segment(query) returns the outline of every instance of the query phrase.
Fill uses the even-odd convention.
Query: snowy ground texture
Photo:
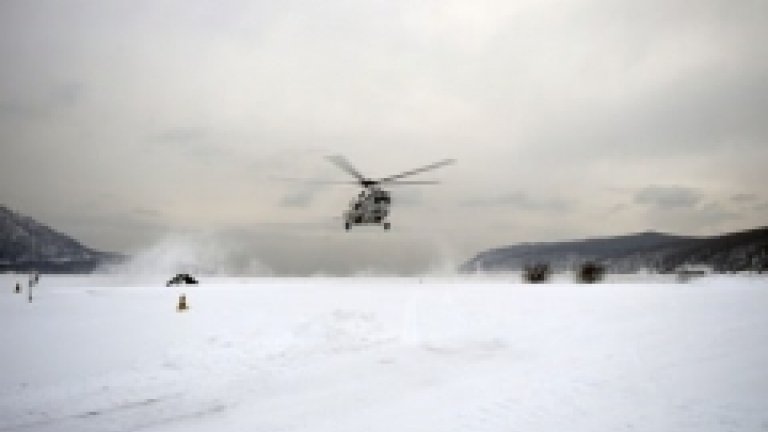
[[[502,279],[202,279],[200,287],[166,288],[162,280],[130,281],[104,277],[42,277],[31,305],[26,294],[13,294],[14,275],[0,275],[0,431],[316,431],[320,432],[425,431],[768,431],[768,278],[740,276],[702,278],[686,284],[656,282],[608,283],[591,286],[570,284],[524,285]],[[191,309],[181,314],[174,311],[179,293],[186,292]]]

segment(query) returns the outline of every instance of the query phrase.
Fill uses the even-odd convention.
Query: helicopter
[[[382,225],[385,230],[392,228],[389,221],[390,207],[392,201],[390,192],[380,187],[391,185],[429,185],[438,184],[438,181],[401,181],[400,179],[455,163],[455,159],[445,159],[435,163],[379,179],[373,179],[363,176],[345,157],[338,155],[327,156],[329,161],[356,179],[352,184],[359,184],[363,189],[357,196],[350,201],[349,208],[343,213],[344,227],[348,232],[354,225]]]

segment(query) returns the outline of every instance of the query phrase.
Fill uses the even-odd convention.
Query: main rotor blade
[[[456,161],[453,159],[447,159],[419,168],[408,171],[395,175],[383,178],[377,181],[381,183],[387,183],[397,179],[413,175],[448,165],[452,164]]]
[[[440,184],[440,182],[438,181],[427,180],[425,181],[398,181],[394,180],[396,181],[390,181],[386,182],[387,187],[388,186],[395,185],[433,185]]]
[[[365,180],[365,177],[355,168],[351,165],[347,159],[342,156],[338,155],[331,155],[326,157],[329,161],[333,163],[341,169],[346,172],[358,179],[361,182]]]
[[[338,184],[359,185],[361,182],[350,180],[328,180],[314,179],[302,178],[280,177],[275,177],[273,176],[269,178],[274,181],[277,181],[289,183],[310,184]]]

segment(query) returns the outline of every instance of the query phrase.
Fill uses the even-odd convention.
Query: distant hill
[[[45,225],[40,223],[29,217],[18,214],[0,204],[0,271],[30,271],[72,273],[90,272],[102,264],[122,259],[120,255],[90,249],[68,236],[58,232]]]
[[[555,269],[566,269],[587,261],[597,261],[607,266],[611,272],[628,272],[646,269],[662,272],[673,271],[683,265],[694,264],[708,265],[717,271],[768,271],[768,226],[755,229],[709,237],[688,237],[650,232],[614,237],[545,243],[528,243],[497,248],[482,252],[461,266],[460,270],[464,272],[518,270],[527,264],[548,263]]]

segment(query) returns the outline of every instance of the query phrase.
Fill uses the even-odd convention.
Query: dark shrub
[[[605,268],[601,265],[597,263],[593,262],[584,262],[579,268],[576,275],[578,282],[585,283],[596,283],[602,280],[605,272]]]
[[[522,275],[524,282],[531,283],[542,283],[547,282],[551,274],[551,270],[549,265],[545,263],[539,263],[532,265],[526,265],[523,270],[523,274]]]

